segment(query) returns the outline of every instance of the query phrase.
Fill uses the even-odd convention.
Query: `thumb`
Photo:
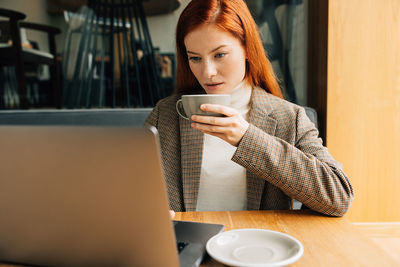
[[[173,210],[169,210],[171,220],[172,219],[173,219],[175,215],[175,212]]]

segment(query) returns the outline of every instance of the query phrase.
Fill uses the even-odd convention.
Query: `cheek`
[[[244,56],[243,55],[240,59],[240,67],[238,69],[240,70],[242,78],[244,78],[246,73],[246,60]]]
[[[225,70],[224,69],[225,73],[229,73],[233,76],[236,76],[237,80],[238,79],[244,78],[246,70],[246,62],[244,58],[239,56],[235,57],[237,58],[231,59],[233,60],[226,65],[228,66]]]
[[[189,63],[189,66],[192,73],[195,77],[197,79],[199,79],[199,68],[198,64]]]

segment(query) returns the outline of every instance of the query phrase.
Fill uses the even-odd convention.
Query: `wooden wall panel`
[[[328,34],[328,75],[327,98],[327,147],[336,159],[344,164],[345,172],[349,175],[355,190],[355,200],[351,209],[347,216],[353,221],[400,221],[400,0],[330,0],[329,5]]]

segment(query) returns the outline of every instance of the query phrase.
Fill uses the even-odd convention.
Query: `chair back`
[[[22,13],[8,9],[0,8],[0,17],[5,17],[9,19],[0,21],[1,40],[0,49],[0,66],[5,66],[13,71],[15,67],[15,74],[7,78],[10,82],[1,84],[0,89],[0,108],[26,108],[39,106],[60,107],[60,87],[58,66],[56,52],[55,35],[61,32],[55,27],[34,23],[24,22],[26,15]],[[27,35],[25,29],[46,32],[48,37],[49,48],[49,52],[41,50],[33,49],[32,43],[28,41]],[[51,85],[46,88],[38,88],[45,83],[40,82],[38,69],[41,64],[49,65],[50,71],[50,81]],[[49,99],[48,103],[39,103],[40,99]],[[32,69],[36,72],[32,75]]]
[[[306,114],[310,120],[314,123],[316,128],[318,129],[318,116],[316,110],[310,107],[304,106],[304,107]]]

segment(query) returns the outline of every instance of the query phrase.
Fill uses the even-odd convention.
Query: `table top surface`
[[[224,212],[192,212],[176,213],[174,220],[180,220],[225,224],[225,231],[243,228],[256,228],[277,231],[291,235],[302,243],[304,247],[304,254],[300,259],[290,266],[399,266],[399,263],[393,262],[392,258],[384,251],[374,243],[356,227],[344,217],[332,217],[324,216],[314,212],[313,211],[246,211]],[[206,257],[201,266],[224,266],[209,258]]]
[[[244,228],[256,228],[277,231],[291,235],[302,243],[304,247],[304,254],[300,259],[290,266],[400,266],[388,254],[373,242],[356,227],[344,217],[332,217],[324,216],[308,210],[298,210],[296,211],[232,211],[210,212],[177,212],[175,216],[174,220],[180,220],[221,224],[225,225],[225,231]],[[201,266],[224,266],[207,256],[204,260]],[[0,264],[0,267],[10,267],[15,265]]]

